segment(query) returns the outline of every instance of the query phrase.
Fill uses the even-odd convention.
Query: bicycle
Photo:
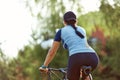
[[[47,75],[46,79],[41,79],[44,80],[68,80],[67,77],[67,68],[48,68],[48,72],[46,73]],[[83,75],[87,75],[89,78],[89,80],[93,80],[91,73],[91,68],[92,70],[91,66],[82,66],[82,67],[81,71]],[[62,76],[58,75],[56,72],[62,73]],[[54,78],[53,76],[54,74]],[[84,80],[84,78],[82,79]]]

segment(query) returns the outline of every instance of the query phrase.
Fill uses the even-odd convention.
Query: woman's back
[[[61,29],[61,37],[63,42],[63,46],[65,44],[66,45],[69,52],[69,55],[76,54],[74,53],[87,52],[96,52],[88,45],[86,37],[86,33],[84,29],[82,27],[78,26],[77,29],[80,33],[81,32],[82,35],[84,35],[84,38],[80,38],[75,32],[75,30],[71,27],[73,26],[67,25],[69,26],[65,26],[65,27]]]

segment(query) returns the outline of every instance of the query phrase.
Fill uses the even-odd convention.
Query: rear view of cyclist
[[[67,49],[69,52],[68,69],[67,74],[68,80],[79,80],[80,76],[80,70],[82,67],[83,66],[91,66],[92,68],[92,72],[95,68],[96,70],[97,64],[98,66],[99,59],[94,49],[89,46],[87,42],[86,33],[85,29],[80,26],[76,25],[77,19],[76,20],[76,15],[71,11],[69,11],[65,13],[63,17],[64,21],[64,25],[66,25],[58,31],[55,36],[53,44],[46,57],[44,64],[38,69],[47,71],[47,67],[54,57],[59,47],[61,42],[62,42],[63,45],[65,49]],[[87,78],[83,80],[89,80],[86,75],[82,77]]]

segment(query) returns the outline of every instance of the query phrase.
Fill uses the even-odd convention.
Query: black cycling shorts
[[[68,66],[67,76],[69,80],[79,80],[80,76],[80,70],[82,66],[91,66],[92,67],[92,71],[97,67],[99,60],[99,59],[96,53],[92,53],[88,52],[90,53],[86,52],[88,53],[79,53],[72,55],[69,57]]]

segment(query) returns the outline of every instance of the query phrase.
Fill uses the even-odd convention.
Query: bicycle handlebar
[[[59,71],[63,73],[68,73],[66,72],[67,68],[48,68],[48,71]]]

